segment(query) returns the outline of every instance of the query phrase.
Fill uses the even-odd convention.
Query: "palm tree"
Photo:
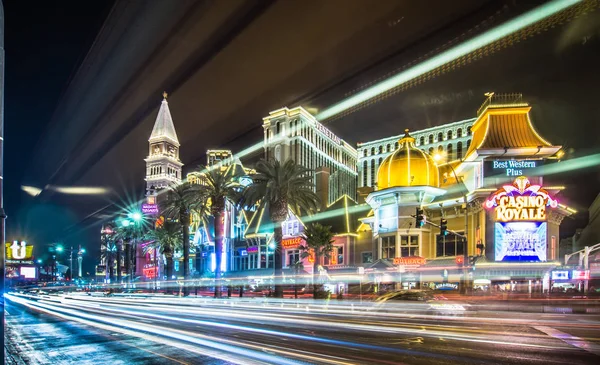
[[[313,190],[312,171],[297,164],[291,159],[282,164],[278,161],[270,161],[260,160],[256,166],[256,173],[253,177],[253,183],[244,190],[242,204],[247,207],[252,207],[258,204],[269,209],[271,220],[274,224],[274,239],[275,245],[274,262],[275,278],[282,279],[282,253],[281,249],[282,231],[281,223],[287,219],[290,207],[294,213],[299,215],[303,212],[311,212],[316,210],[319,199]],[[275,285],[275,297],[283,297],[283,289],[281,285]]]
[[[166,199],[162,205],[162,213],[165,217],[173,219],[179,222],[182,233],[184,264],[183,263],[184,273],[184,278],[189,280],[189,256],[190,252],[189,245],[189,233],[191,210],[201,205],[204,200],[198,185],[185,182],[180,184],[170,186],[167,191]],[[187,296],[187,288],[185,293]]]
[[[206,172],[200,186],[201,195],[206,198],[210,205],[210,213],[214,219],[215,255],[215,288],[214,297],[221,297],[221,292],[219,283],[221,278],[221,270],[223,247],[223,240],[225,233],[225,225],[224,221],[226,204],[228,201],[235,204],[240,200],[242,187],[238,182],[238,178],[242,176],[236,172],[235,165],[231,165],[228,169],[224,170],[219,167],[206,167]],[[198,212],[200,215],[205,217],[207,212]]]
[[[101,253],[101,258],[106,264],[106,280],[107,278],[111,284],[114,278],[113,265],[114,260],[117,256],[117,244],[110,240],[106,240],[104,245],[104,249]]]
[[[318,288],[316,281],[318,273],[318,269],[321,257],[330,258],[331,252],[333,251],[334,233],[331,232],[331,226],[324,226],[319,223],[315,223],[306,227],[302,235],[306,245],[301,245],[299,249],[303,251],[302,256],[304,258],[314,254],[313,277],[313,297],[317,297]]]
[[[114,238],[118,248],[117,257],[120,262],[121,260],[121,252],[125,250],[125,258],[124,262],[127,276],[130,283],[133,279],[134,273],[135,254],[137,249],[137,244],[144,236],[144,231],[143,222],[133,222],[126,225],[118,224],[116,226]],[[121,274],[120,265],[118,265],[118,279],[120,282]]]
[[[165,256],[166,260],[165,270],[167,278],[167,280],[171,279],[173,274],[173,257],[176,250],[180,249],[183,245],[183,235],[180,226],[177,222],[169,221],[165,221],[154,230],[150,230],[147,235],[149,239],[154,241],[153,243],[146,246],[144,254],[148,253],[149,250],[156,249],[159,254]]]

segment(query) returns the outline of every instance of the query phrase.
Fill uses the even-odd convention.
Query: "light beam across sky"
[[[538,7],[526,13],[516,17],[469,40],[464,42],[414,66],[402,71],[395,75],[372,86],[328,108],[317,114],[316,119],[322,121],[378,96],[390,90],[408,82],[435,69],[510,35],[564,10],[580,2],[582,0],[554,0]]]

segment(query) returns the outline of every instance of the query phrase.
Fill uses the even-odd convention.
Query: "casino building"
[[[327,205],[331,204],[345,195],[356,200],[357,186],[357,150],[334,134],[324,126],[312,115],[302,107],[290,109],[286,107],[269,113],[267,117],[263,118],[264,138],[264,150],[266,159],[274,158],[282,162],[291,159],[308,169],[315,171],[314,181],[317,194],[321,197],[321,201]]]
[[[545,183],[543,176],[546,168],[559,160],[561,148],[544,139],[535,129],[530,118],[531,107],[518,95],[492,95],[487,98],[474,119],[457,123],[467,132],[466,149],[463,156],[446,153],[459,147],[448,148],[445,155],[434,152],[444,152],[443,145],[432,147],[418,144],[424,132],[416,132],[414,138],[407,130],[398,143],[398,147],[380,162],[374,182],[367,170],[367,184],[373,182],[374,190],[367,195],[366,200],[373,211],[361,220],[363,229],[371,231],[375,264],[371,281],[383,284],[387,283],[406,288],[425,286],[444,289],[468,289],[472,287],[484,290],[499,289],[539,292],[550,287],[550,270],[560,265],[558,253],[559,226],[563,218],[575,212],[555,199],[563,187]],[[415,217],[422,210],[426,224],[418,226]],[[370,148],[377,141],[360,145]]]
[[[543,177],[562,156],[561,146],[554,145],[537,132],[530,117],[531,106],[518,94],[500,95],[490,94],[473,118],[419,131],[406,131],[401,135],[360,143],[356,149],[332,133],[302,107],[278,109],[263,119],[265,158],[283,161],[291,159],[314,171],[315,190],[321,198],[322,207],[314,216],[298,217],[290,213],[283,225],[283,262],[288,274],[301,255],[298,248],[305,225],[316,221],[332,226],[336,235],[331,258],[316,262],[304,258],[304,271],[311,272],[314,265],[322,265],[331,289],[348,291],[353,284],[364,283],[373,289],[386,287],[409,288],[428,287],[447,290],[515,290],[534,293],[546,290],[552,286],[551,271],[559,265],[559,227],[564,217],[573,214],[574,210],[559,202],[563,187]],[[271,275],[273,266],[273,225],[266,210],[243,211],[227,206],[227,236],[223,270],[233,276]],[[156,123],[166,125],[150,141],[150,155],[147,159],[148,183],[162,183],[164,179],[180,179],[181,164],[178,159],[178,144],[170,116],[160,112]],[[196,264],[189,263],[199,272],[214,270],[211,247],[212,231],[210,222],[203,226],[196,220],[191,229]],[[208,150],[206,163],[226,169],[234,168],[251,175],[250,171],[228,150]],[[199,171],[187,175],[187,181],[201,183],[202,175]]]

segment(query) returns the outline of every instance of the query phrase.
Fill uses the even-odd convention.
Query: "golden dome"
[[[409,135],[407,129],[404,137],[400,139],[398,149],[384,159],[379,168],[377,184],[378,190],[394,187],[425,186],[439,187],[439,170],[432,157],[432,156],[414,146],[415,139]]]

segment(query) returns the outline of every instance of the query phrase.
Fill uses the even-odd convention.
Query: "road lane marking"
[[[546,334],[550,336],[560,340],[570,345],[577,347],[594,354],[600,356],[600,345],[569,334],[558,330],[551,327],[543,326],[534,326],[533,328]]]

